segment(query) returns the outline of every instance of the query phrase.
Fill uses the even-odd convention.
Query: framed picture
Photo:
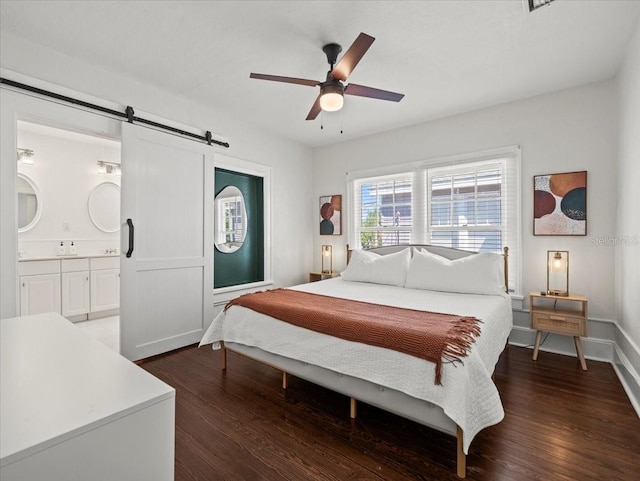
[[[548,235],[585,236],[587,228],[587,171],[540,175],[534,176],[534,200],[533,204],[534,216],[534,235]]]
[[[342,208],[341,195],[330,195],[328,196],[321,196],[319,204],[320,222],[320,235],[342,235],[342,227],[341,212]]]

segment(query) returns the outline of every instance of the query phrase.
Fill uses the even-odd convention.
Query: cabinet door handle
[[[126,254],[126,258],[130,258],[133,252],[134,248],[134,226],[132,220],[133,219],[128,218],[126,222],[127,222],[129,229],[129,235],[128,250]]]

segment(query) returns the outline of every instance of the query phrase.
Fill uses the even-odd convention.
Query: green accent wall
[[[219,288],[245,284],[264,280],[264,209],[263,178],[222,169],[215,168],[215,193],[216,197],[226,186],[236,186],[241,192],[244,197],[247,216],[247,227],[245,241],[239,249],[231,253],[225,253],[218,251],[213,245],[214,253],[214,288]]]

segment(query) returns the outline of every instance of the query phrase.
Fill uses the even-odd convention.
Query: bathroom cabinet
[[[51,312],[55,312],[76,321],[86,319],[90,314],[119,309],[120,284],[119,257],[88,257],[20,261],[18,267],[20,287],[20,312],[21,316]]]
[[[41,261],[24,263],[19,263],[20,310],[21,315],[31,315],[49,312],[61,313],[61,292],[60,261],[56,260]]]
[[[62,315],[66,317],[89,313],[89,271],[82,271],[80,272],[74,272],[62,273],[61,277],[62,283],[62,290],[61,294],[62,306]]]
[[[90,305],[89,259],[85,258],[77,259],[61,259],[61,299],[62,315],[66,317],[81,315],[89,313]]]
[[[21,276],[20,281],[21,305],[21,315],[30,315],[48,312],[53,312],[60,313],[61,308],[60,281],[60,274],[42,274],[44,275]]]
[[[91,292],[90,309],[92,313],[119,308],[120,300],[120,282],[119,257],[106,257],[104,258],[94,258],[90,259]]]

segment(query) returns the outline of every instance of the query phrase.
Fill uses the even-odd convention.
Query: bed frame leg
[[[463,449],[463,433],[462,429],[458,426],[456,435],[457,441],[457,476],[460,478],[466,478],[466,456]]]
[[[282,387],[285,391],[288,387],[288,380],[287,373],[283,371],[282,374]]]
[[[350,417],[351,419],[355,419],[357,415],[357,401],[355,398],[351,397],[350,400]]]
[[[225,347],[223,341],[221,344],[222,365],[222,370],[225,371],[226,371],[227,367],[227,350]]]

